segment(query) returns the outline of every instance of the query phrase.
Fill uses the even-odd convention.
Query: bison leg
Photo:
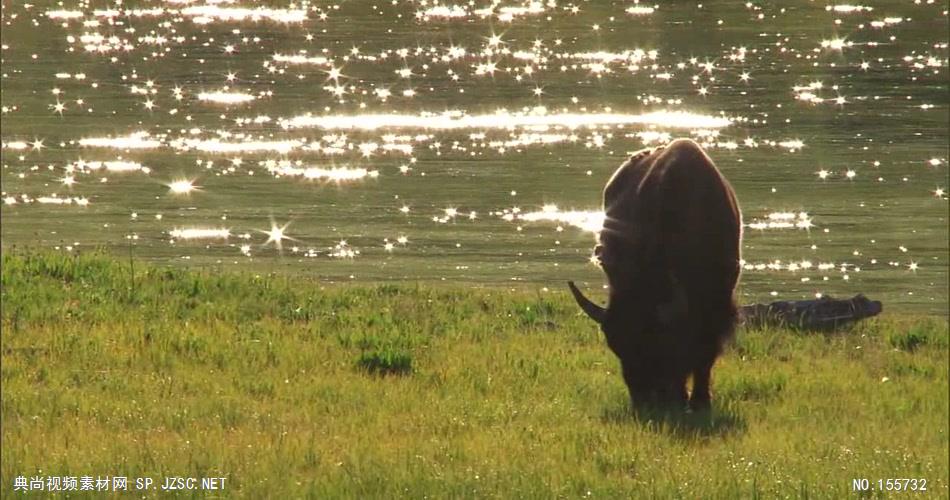
[[[718,351],[708,344],[702,348],[698,349],[697,355],[694,359],[694,365],[692,374],[693,380],[692,393],[689,402],[690,408],[694,411],[701,411],[708,410],[711,406],[710,382],[712,369],[717,357]]]
[[[689,403],[690,408],[695,411],[701,411],[708,410],[711,406],[710,384],[711,372],[713,366],[715,362],[715,356],[711,356],[708,360],[703,361],[700,366],[695,369],[693,373],[693,388]]]
[[[713,298],[705,300],[698,300],[693,302],[706,305],[703,310],[697,311],[693,318],[700,322],[695,331],[699,334],[695,338],[695,350],[692,359],[693,390],[690,400],[690,407],[694,410],[708,410],[711,405],[710,385],[711,371],[722,349],[723,343],[733,332],[737,312],[737,308],[729,295],[717,293],[720,297],[727,296],[727,300]]]
[[[677,377],[672,381],[667,389],[667,393],[665,396],[666,401],[672,406],[675,406],[681,409],[685,406],[689,398],[689,395],[686,388],[686,376],[682,377]]]
[[[640,384],[630,387],[631,402],[636,406],[641,405],[662,407],[668,409],[684,409],[689,399],[689,394],[686,388],[686,376],[669,378],[665,377],[653,377],[649,382]]]

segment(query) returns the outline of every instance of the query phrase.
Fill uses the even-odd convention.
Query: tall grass
[[[669,498],[804,497],[837,498],[850,496],[853,478],[925,478],[930,496],[948,496],[948,331],[946,318],[886,316],[838,333],[816,334],[769,329],[742,331],[714,370],[714,411],[709,415],[631,411],[616,362],[595,327],[581,315],[566,292],[417,285],[324,286],[305,277],[202,272],[143,266],[136,267],[134,294],[128,263],[98,254],[5,253],[2,260],[2,418],[1,492],[11,494],[15,476],[84,475],[227,477],[225,495],[250,498],[345,497],[650,497]]]

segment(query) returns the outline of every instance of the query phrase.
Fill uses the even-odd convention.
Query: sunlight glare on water
[[[3,244],[62,249],[119,248],[151,261],[308,273],[330,281],[419,280],[541,284],[552,290],[569,279],[600,289],[604,273],[591,262],[591,247],[603,224],[602,189],[614,170],[634,151],[692,137],[706,149],[737,192],[744,220],[742,302],[862,293],[891,304],[944,313],[947,306],[948,8],[931,0],[896,3],[694,3],[501,1],[249,2],[238,0],[131,0],[99,2],[68,0],[50,4],[5,2],[2,6],[0,170]]]

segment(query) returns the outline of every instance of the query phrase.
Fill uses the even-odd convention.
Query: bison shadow
[[[746,420],[730,406],[714,406],[711,410],[693,412],[680,408],[674,408],[667,405],[641,404],[631,406],[628,399],[622,405],[606,408],[602,414],[602,422],[621,425],[626,424],[636,424],[657,433],[666,434],[678,439],[691,440],[698,438],[725,438],[746,432]]]

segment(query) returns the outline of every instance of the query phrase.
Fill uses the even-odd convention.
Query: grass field
[[[948,330],[946,317],[906,316],[887,309],[884,316],[831,335],[777,330],[742,330],[713,372],[714,409],[710,416],[631,412],[616,361],[593,324],[582,315],[565,291],[424,285],[325,285],[300,277],[190,271],[134,264],[134,281],[128,261],[90,253],[80,256],[6,251],[2,260],[2,494],[11,496],[16,476],[150,476],[160,485],[167,476],[226,477],[225,491],[189,491],[186,496],[268,498],[474,497],[853,498],[852,479],[916,478],[926,480],[926,494],[900,493],[908,498],[948,497]],[[877,491],[869,496],[891,497],[899,494]]]

